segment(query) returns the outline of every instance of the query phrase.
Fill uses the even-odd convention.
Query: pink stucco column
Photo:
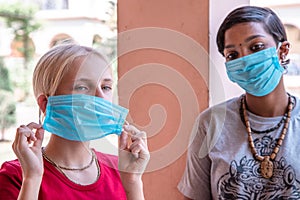
[[[176,187],[182,175],[185,165],[187,148],[194,121],[199,112],[208,107],[208,52],[209,41],[208,28],[209,9],[208,0],[118,0],[118,77],[119,103],[130,109],[128,121],[147,132],[149,148],[151,153],[151,159],[143,177],[146,200],[169,199],[180,199],[181,195]]]

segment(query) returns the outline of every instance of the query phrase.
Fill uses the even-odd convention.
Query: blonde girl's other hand
[[[23,178],[41,178],[43,174],[43,161],[41,149],[42,144],[44,136],[44,130],[42,125],[32,122],[27,125],[22,125],[16,129],[16,134],[15,139],[12,145],[13,150],[17,157],[20,163],[22,168]]]
[[[119,170],[122,172],[142,174],[144,171],[147,165],[150,158],[150,156],[147,144],[147,137],[146,132],[138,130],[137,128],[132,125],[126,124],[128,125],[124,125],[124,130],[121,134],[119,144]]]
[[[119,169],[120,175],[128,200],[140,200],[144,199],[143,188],[142,176],[149,161],[150,156],[147,144],[147,136],[145,132],[139,130],[135,127],[128,124],[124,126],[124,130],[121,134],[119,141]]]

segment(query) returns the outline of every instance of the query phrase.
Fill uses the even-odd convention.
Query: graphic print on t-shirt
[[[262,200],[279,199],[300,199],[300,182],[296,178],[295,170],[286,161],[284,157],[279,158],[277,156],[275,161],[273,161],[274,169],[272,177],[268,179],[263,177],[260,172],[260,162],[253,159],[253,157],[249,158],[245,156],[238,162],[233,159],[229,168],[229,172],[225,174],[219,179],[217,187],[218,189],[218,199],[222,200],[229,199],[242,199],[247,200],[258,199]],[[266,156],[271,154],[278,141],[272,139],[270,136],[266,136],[254,140],[255,147],[259,155]]]

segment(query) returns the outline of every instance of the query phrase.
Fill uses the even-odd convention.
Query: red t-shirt
[[[96,152],[101,172],[100,177],[95,183],[83,186],[74,183],[67,178],[57,170],[54,166],[44,159],[44,174],[40,189],[39,196],[39,200],[57,200],[61,199],[68,200],[87,200],[89,199],[94,200],[98,199],[105,200],[126,200],[126,195],[120,179],[119,172],[117,166],[118,161],[116,156]],[[11,200],[16,200],[18,197],[22,182],[22,170],[18,160],[12,160],[14,161],[4,162],[0,170],[0,199]]]

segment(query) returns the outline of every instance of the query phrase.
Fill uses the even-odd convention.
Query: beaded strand
[[[248,140],[250,149],[255,159],[261,162],[262,174],[265,178],[269,178],[272,176],[273,172],[273,164],[272,161],[276,159],[277,154],[279,151],[285,137],[288,129],[291,116],[291,112],[293,108],[293,104],[292,97],[289,95],[287,110],[285,114],[285,121],[283,129],[274,149],[270,156],[263,156],[259,155],[256,149],[253,141],[252,132],[249,120],[247,113],[247,110],[245,100],[245,94],[241,99],[242,111],[243,117],[245,122],[247,134],[248,134]],[[266,168],[265,165],[269,165]],[[268,168],[272,168],[272,169],[270,169]]]

